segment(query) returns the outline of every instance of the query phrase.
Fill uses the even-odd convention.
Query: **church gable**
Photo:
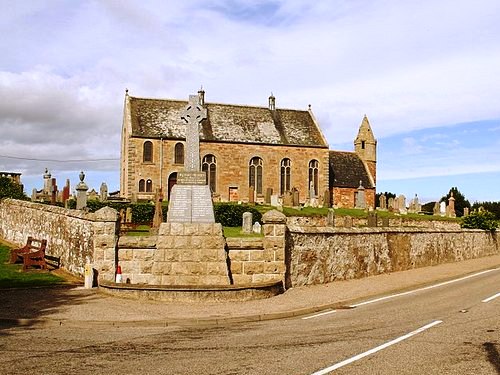
[[[205,103],[209,117],[202,122],[200,140],[209,141],[287,145],[294,145],[312,147],[328,147],[327,143],[309,111],[282,109],[271,110],[265,107],[242,106],[210,103]],[[129,97],[131,114],[132,136],[150,138],[185,139],[185,125],[180,119],[180,114],[187,104],[185,101],[148,99]]]
[[[352,152],[330,151],[329,153],[330,181],[330,187],[351,188],[358,188],[361,183],[366,188],[374,188],[367,170],[363,162],[357,154]]]

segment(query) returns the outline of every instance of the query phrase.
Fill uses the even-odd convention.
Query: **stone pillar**
[[[94,272],[99,280],[105,280],[109,282],[115,282],[115,273],[117,265],[115,262],[117,258],[116,254],[118,237],[116,232],[119,225],[119,216],[117,211],[109,207],[103,207],[103,208],[95,212],[95,220],[93,224],[94,228],[93,245],[93,259],[90,259],[90,263],[94,264]]]
[[[377,214],[374,212],[369,212],[368,215],[368,227],[377,227]]]
[[[363,186],[361,180],[357,192],[356,197],[355,208],[365,209],[366,208],[366,204],[365,189]]]
[[[453,192],[452,192],[450,197],[448,200],[449,204],[448,205],[449,208],[448,209],[449,216],[454,218],[455,216],[456,218],[455,207],[455,199],[453,196]]]
[[[264,241],[263,241],[265,257],[264,268],[264,273],[273,273],[279,275],[284,284],[285,289],[286,288],[292,285],[287,281],[289,272],[289,264],[287,267],[287,263],[290,263],[289,257],[286,256],[286,216],[282,213],[276,210],[272,210],[265,213],[262,217],[264,236]]]
[[[79,175],[80,181],[75,188],[77,192],[77,200],[76,209],[80,210],[86,207],[87,203],[87,195],[88,187],[86,183],[84,181],[85,175],[83,171],[81,171]]]

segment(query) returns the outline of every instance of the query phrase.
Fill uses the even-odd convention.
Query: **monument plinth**
[[[167,216],[167,222],[196,223],[215,223],[212,199],[210,189],[206,182],[206,173],[200,170],[199,141],[199,126],[203,120],[207,118],[207,110],[199,103],[199,96],[195,95],[190,95],[188,104],[180,118],[187,124],[186,133],[186,157],[185,170],[178,172],[176,185],[172,187]]]

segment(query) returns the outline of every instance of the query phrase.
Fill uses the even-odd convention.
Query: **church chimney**
[[[275,109],[275,98],[272,92],[271,91],[271,96],[269,98],[269,109],[272,111],[276,110]]]
[[[205,104],[205,90],[204,92],[202,85],[199,91],[198,90],[199,101],[202,106]]]

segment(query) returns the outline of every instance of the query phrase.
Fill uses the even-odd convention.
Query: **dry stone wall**
[[[433,265],[442,263],[466,260],[500,253],[497,234],[479,230],[444,230],[408,228],[322,228],[290,226],[287,236],[287,250],[290,254],[289,268],[291,285],[298,286],[327,283],[337,280],[351,279]]]
[[[0,200],[0,237],[19,246],[25,244],[28,236],[40,239],[47,239],[47,248],[46,253],[53,256],[60,257],[61,267],[76,275],[84,276],[84,267],[88,258],[95,266],[100,275],[112,280],[114,276],[114,268],[117,212],[108,206],[94,213],[65,209],[60,207],[10,199]]]

